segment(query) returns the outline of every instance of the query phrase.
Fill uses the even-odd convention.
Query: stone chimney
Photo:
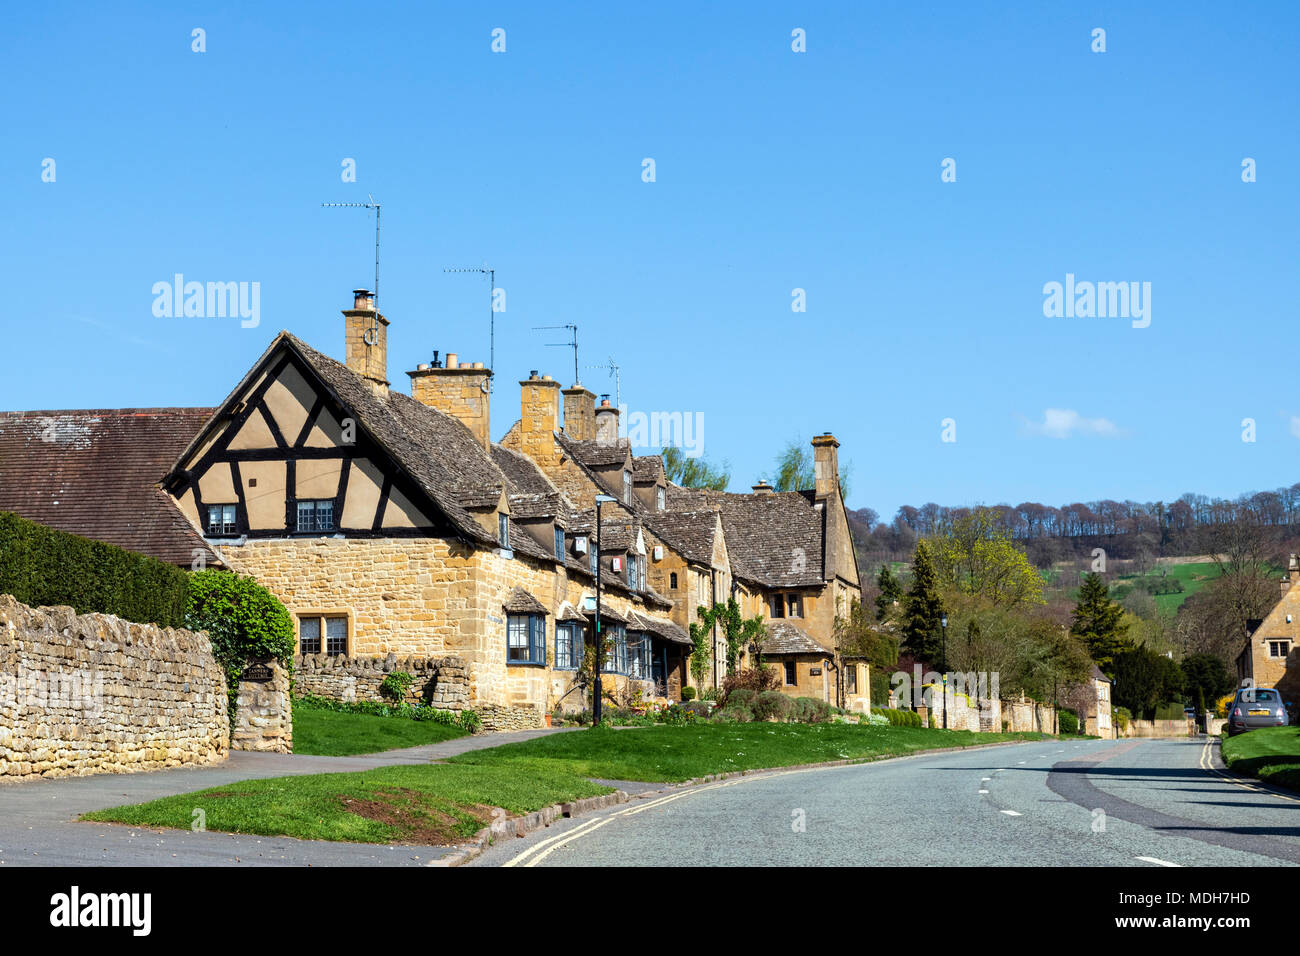
[[[601,443],[612,444],[617,442],[619,435],[619,409],[611,405],[608,394],[604,394],[595,410],[595,439]]]
[[[829,432],[813,438],[816,496],[819,499],[828,497],[839,492],[838,465],[838,453],[839,442]]]
[[[555,443],[554,434],[559,428],[559,412],[560,384],[550,376],[539,376],[538,371],[532,370],[529,379],[520,382],[521,388],[520,451],[537,462],[551,461],[555,454]]]
[[[760,482],[752,486],[753,495],[770,495],[774,493],[773,487],[764,480],[760,480]]]
[[[1300,561],[1295,554],[1289,554],[1287,576],[1281,580],[1280,585],[1281,594],[1285,595],[1295,584],[1300,583]]]
[[[435,352],[435,362],[419,365],[416,370],[406,373],[410,376],[412,397],[424,404],[457,418],[471,431],[486,451],[490,445],[490,397],[489,388],[492,371],[483,367],[483,363],[459,363],[457,353],[447,353],[445,367],[437,361]]]
[[[345,318],[346,367],[368,379],[375,385],[386,389],[389,384],[387,377],[387,332],[388,320],[377,312],[373,295],[367,289],[354,290],[354,308],[341,312]]]
[[[596,435],[595,412],[595,394],[576,383],[573,387],[562,390],[564,411],[563,430],[568,437],[575,440],[585,441],[594,439]]]

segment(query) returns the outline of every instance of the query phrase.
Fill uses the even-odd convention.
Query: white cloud
[[[1026,422],[1026,429],[1031,434],[1051,438],[1064,439],[1079,435],[1084,435],[1105,438],[1120,438],[1125,432],[1107,418],[1086,418],[1074,410],[1049,408],[1045,410],[1042,422]]]
[[[1290,434],[1300,439],[1300,417],[1292,416],[1290,419]]]

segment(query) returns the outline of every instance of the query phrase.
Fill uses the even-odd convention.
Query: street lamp
[[[942,662],[943,706],[943,725],[944,729],[948,729],[947,699],[946,694],[947,679],[946,654],[946,632],[948,624],[948,618],[945,611],[941,616],[942,640]]]
[[[602,504],[617,501],[613,496],[598,493],[595,497],[596,511],[596,573],[595,645],[593,726],[600,724],[602,713],[602,693],[601,672],[603,653],[602,641],[601,612],[601,510]]]

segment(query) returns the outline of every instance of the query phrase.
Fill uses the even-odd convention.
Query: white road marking
[[[1012,810],[1004,810],[999,811],[1003,814],[1010,816],[1021,816],[1022,814],[1016,811]]]
[[[1147,856],[1138,856],[1134,858],[1149,863],[1165,867],[1180,868],[1180,864],[1162,860],[1158,858]]]
[[[989,777],[983,777],[982,779],[981,777],[981,782],[987,782],[991,780],[991,778]]]
[[[989,790],[985,789],[981,789],[977,791],[980,794],[988,794]]]

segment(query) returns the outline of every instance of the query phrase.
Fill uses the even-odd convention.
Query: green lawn
[[[1252,776],[1268,783],[1300,791],[1300,726],[1256,729],[1231,738],[1225,737],[1222,744],[1222,757],[1232,771]]]
[[[1183,591],[1152,596],[1159,611],[1174,614],[1188,598],[1220,576],[1218,566],[1212,561],[1180,564],[1163,564],[1145,577],[1160,578],[1161,571],[1165,571],[1165,580],[1178,580],[1183,586]],[[1142,575],[1131,575],[1117,579],[1119,583],[1129,584],[1136,587]]]
[[[458,727],[427,721],[419,721],[398,717],[386,717],[319,710],[296,705],[293,715],[293,746],[296,753],[315,755],[336,756],[375,753],[393,749],[430,744],[465,736],[465,732]]]
[[[588,729],[462,754],[443,764],[393,767],[358,773],[299,776],[249,781],[138,805],[114,808],[85,815],[83,819],[159,827],[189,828],[196,808],[205,810],[207,830],[361,842],[443,844],[468,837],[490,819],[490,806],[520,814],[568,800],[611,792],[587,778],[676,782],[705,774],[844,759],[868,759],[945,747],[1040,739],[1038,734],[984,734],[916,728],[754,723],[648,727],[624,730]]]

